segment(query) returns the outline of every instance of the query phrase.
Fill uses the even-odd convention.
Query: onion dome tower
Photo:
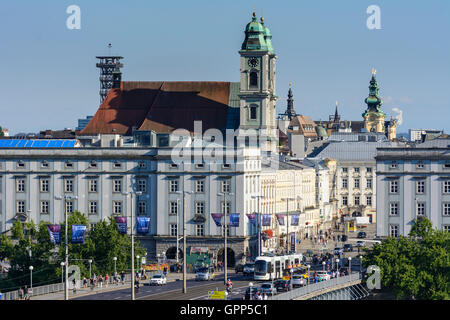
[[[385,120],[386,114],[381,110],[381,106],[383,102],[379,95],[379,89],[378,84],[376,78],[376,71],[374,68],[372,71],[372,77],[370,81],[369,90],[369,96],[365,100],[366,105],[367,103],[367,108],[362,115],[364,119],[364,128],[369,132],[380,132],[385,133]]]

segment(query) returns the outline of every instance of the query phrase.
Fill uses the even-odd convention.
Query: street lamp
[[[65,264],[66,263],[62,262],[60,263],[61,269],[61,283],[65,282],[64,281],[63,278],[64,280],[64,273],[63,268]]]
[[[253,284],[251,281],[249,284],[249,290],[250,288],[249,293],[249,297],[251,301],[252,299],[252,290]]]
[[[338,278],[339,276],[339,261],[340,261],[337,257],[336,262],[337,276]]]
[[[64,208],[65,216],[65,298],[63,299],[67,300],[69,299],[68,280],[68,264],[69,266],[68,258],[69,254],[68,253],[68,213],[67,208]],[[58,196],[54,196],[56,200],[62,200],[64,199],[65,201],[70,200],[74,200],[78,199],[78,196],[65,195],[62,197]]]
[[[194,192],[182,190],[184,191],[178,191],[175,193],[179,193],[183,194],[183,288],[182,293],[186,294],[187,292],[186,277],[187,279],[186,270],[186,264],[187,266],[186,259],[186,249],[187,245],[186,240],[187,236],[186,227],[186,209],[185,202],[186,204],[185,198],[186,194],[194,194],[192,193]],[[177,254],[178,256],[178,251]]]
[[[310,275],[309,270],[311,266],[308,264],[307,267],[307,285],[309,285],[309,283]]]
[[[139,260],[140,256],[138,255],[136,256],[137,262],[137,272],[141,271],[140,270],[140,265]]]
[[[33,290],[32,289],[33,282],[32,280],[32,276],[33,266],[29,266],[30,274],[30,291],[32,295]]]
[[[88,260],[89,264],[89,271],[90,269],[89,273],[89,277],[91,280],[91,265],[93,261],[94,260],[90,259]]]
[[[326,262],[324,260],[322,263],[323,267],[323,271],[325,271],[325,266]]]
[[[228,283],[227,282],[227,235],[228,231],[227,216],[228,212],[226,202],[225,196],[228,195],[234,195],[233,193],[227,192],[218,193],[218,196],[223,196],[223,201],[224,221],[224,248],[224,284]]]
[[[117,275],[116,269],[116,265],[117,257],[113,257],[114,265],[114,274],[115,278]]]
[[[359,256],[360,262],[360,273],[362,273],[362,255]]]
[[[349,274],[351,274],[351,262],[352,258],[350,257],[348,257],[349,265]]]
[[[260,203],[260,199],[262,199],[266,197],[262,195],[252,195],[251,198],[254,199],[258,199],[258,214],[258,240],[257,238],[258,244],[258,256],[262,255],[261,254],[262,249],[261,246],[261,233],[262,229],[261,224],[261,216]]]
[[[289,244],[289,237],[290,239],[289,230],[289,207],[288,205],[290,200],[293,201],[295,200],[295,198],[291,198],[287,197],[280,200],[285,201],[286,201],[286,210],[287,224],[286,241],[286,252],[288,255],[290,251]]]

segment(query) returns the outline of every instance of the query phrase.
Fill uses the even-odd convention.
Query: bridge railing
[[[336,287],[341,285],[359,280],[361,278],[359,273],[353,273],[346,276],[338,277],[328,280],[312,284],[309,284],[300,288],[296,289],[270,297],[268,299],[275,300],[290,300],[299,298],[306,295],[326,289]]]

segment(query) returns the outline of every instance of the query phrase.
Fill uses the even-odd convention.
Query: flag
[[[250,222],[254,225],[258,224],[256,222],[256,214],[247,214],[247,216]]]
[[[263,226],[270,226],[271,224],[271,214],[263,214],[262,225]]]
[[[56,244],[60,244],[61,240],[61,232],[60,234],[61,226],[59,225],[47,225],[48,230],[50,239],[50,242]]]
[[[145,234],[149,232],[150,217],[137,217],[137,232],[143,234]]]
[[[213,219],[216,224],[217,227],[220,227],[221,226],[221,222],[222,214],[220,213],[211,213],[211,215]]]
[[[114,218],[118,226],[119,232],[120,233],[122,234],[126,234],[127,232],[127,217],[124,217],[118,216]]]
[[[72,225],[72,243],[77,243],[84,244],[85,240],[85,236],[86,226],[84,225]]]
[[[299,215],[297,214],[293,215],[291,215],[291,225],[294,226],[298,226],[299,220]]]
[[[276,216],[278,220],[279,225],[284,226],[284,221],[285,215],[283,214],[276,214]]]
[[[234,227],[239,227],[239,220],[240,216],[239,213],[233,213],[229,214],[229,226]]]

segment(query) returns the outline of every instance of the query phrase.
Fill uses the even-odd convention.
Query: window
[[[250,110],[249,108],[250,112],[249,119],[252,120],[256,120],[257,118],[257,105],[252,104],[251,106],[250,104]]]
[[[425,192],[425,180],[418,180],[420,181],[416,181],[416,193],[419,194],[424,194]]]
[[[195,192],[199,193],[203,193],[204,191],[204,179],[198,179],[196,180],[195,181]]]
[[[356,205],[360,205],[360,196],[354,196],[354,204]]]
[[[147,202],[144,200],[139,200],[138,203],[138,215],[146,215],[147,213]]]
[[[356,178],[358,179],[354,179],[354,187],[358,189],[360,188],[360,179]]]
[[[40,204],[40,213],[43,214],[49,214],[49,201],[41,201]]]
[[[113,201],[113,214],[120,215],[122,214],[122,202],[120,201]]]
[[[250,88],[254,88],[253,89],[258,87],[258,77],[257,70],[256,72],[255,70],[250,72]]]
[[[204,224],[196,224],[195,229],[197,230],[195,231],[197,236],[204,236]]]
[[[172,215],[177,215],[178,211],[178,201],[171,201],[169,204],[169,214]]]
[[[398,165],[396,161],[392,161],[390,164],[390,168],[393,169],[394,169],[398,167]]]
[[[372,173],[372,167],[367,167],[366,170],[367,173]]]
[[[393,202],[389,203],[389,209],[390,215],[394,216],[397,215],[398,215],[399,211],[399,204],[396,202]]]
[[[398,180],[390,180],[389,183],[389,189],[390,193],[398,193]]]
[[[366,196],[366,202],[367,206],[372,206],[372,196]]]
[[[74,210],[73,201],[69,200],[65,201],[65,212],[68,214],[73,212]]]
[[[170,235],[173,236],[177,236],[177,224],[170,224]]]
[[[224,213],[230,213],[231,211],[231,205],[230,201],[223,202],[222,200],[221,205],[221,212]]]
[[[118,161],[115,161],[113,165],[113,168],[117,169],[122,167],[122,163]]]
[[[342,169],[342,173],[348,173],[348,168],[347,167],[343,167]]]
[[[16,181],[16,191],[19,192],[25,192],[25,178],[17,178]]]
[[[366,181],[367,185],[366,183],[367,186],[367,189],[372,189],[372,179],[367,179]]]
[[[146,163],[144,161],[140,161],[138,165],[138,167],[142,169],[146,168]]]
[[[450,203],[443,203],[443,215],[446,216],[450,216]]]
[[[231,183],[230,179],[223,179],[225,180],[221,180],[221,192],[223,193],[227,193],[231,192]]]
[[[97,214],[97,201],[89,201],[89,206],[88,210],[89,210],[88,212],[90,215]]]
[[[177,178],[173,178],[175,179],[170,179],[169,182],[169,192],[173,193],[178,192],[179,179]]]
[[[450,162],[446,162],[443,167],[445,168],[443,169],[449,169],[450,167]]]
[[[113,181],[113,192],[118,193],[122,192],[122,178],[114,178]]]
[[[97,189],[98,183],[98,179],[96,178],[89,178],[88,181],[88,192],[90,192],[94,193],[98,192],[98,187]]]
[[[64,191],[67,193],[72,193],[73,191],[73,186],[74,182],[73,178],[64,178]]]
[[[204,168],[204,164],[196,164],[196,168],[200,169],[203,168]]]
[[[399,236],[399,226],[397,225],[389,225],[389,235],[392,237],[398,238]]]
[[[231,165],[226,163],[222,165],[223,170],[224,169],[228,169],[231,168]]]
[[[45,168],[44,169],[49,167],[49,165],[48,161],[45,161],[45,160],[41,162],[41,168]]]
[[[145,179],[138,179],[137,184],[138,182],[137,187],[138,191],[143,192],[141,193],[146,193],[147,191],[147,180]]]
[[[17,162],[17,168],[25,168],[25,163],[21,160]]]
[[[450,194],[450,180],[447,180],[443,181],[443,193],[446,194]]]
[[[65,164],[65,168],[71,169],[72,167],[73,169],[73,163],[70,161],[66,161]]]
[[[342,204],[343,206],[347,206],[348,204],[348,197],[347,196],[343,196],[342,199]]]
[[[205,211],[205,203],[200,201],[196,202],[195,203],[195,214],[197,214],[204,215]]]
[[[47,178],[40,178],[40,192],[49,192],[49,179]]]
[[[171,168],[178,168],[178,164],[172,163],[168,166]]]
[[[16,204],[16,213],[23,213],[21,214],[25,213],[25,201],[17,201]]]
[[[421,161],[417,163],[416,166],[417,169],[423,169],[424,167],[423,161],[422,163]]]
[[[359,167],[355,167],[354,170],[355,173],[360,173],[360,168]]]
[[[443,231],[448,232],[450,232],[450,225],[444,225],[442,226],[443,230]],[[1,228],[0,230],[1,232]]]
[[[417,216],[425,216],[425,203],[423,202],[417,202],[416,208],[416,212]]]
[[[348,187],[348,181],[345,177],[343,180],[342,178],[342,188],[347,189]]]

